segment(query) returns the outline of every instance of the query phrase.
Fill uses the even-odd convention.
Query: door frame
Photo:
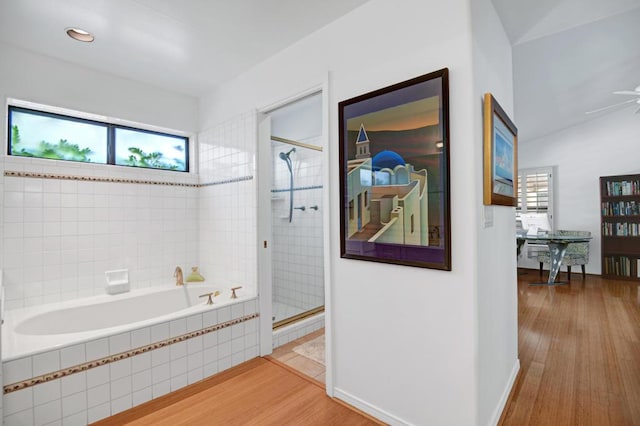
[[[325,302],[325,333],[326,393],[333,398],[333,341],[331,285],[332,281],[330,223],[330,157],[331,149],[329,145],[329,101],[328,86],[329,76],[327,72],[323,82],[293,95],[256,109],[258,113],[257,164],[257,193],[256,198],[258,214],[257,231],[258,288],[260,313],[259,326],[260,355],[265,356],[272,353],[273,332],[272,325],[272,255],[270,243],[272,236],[271,209],[271,198],[270,189],[272,173],[270,162],[270,135],[265,133],[270,132],[270,125],[263,125],[270,112],[311,95],[322,93],[322,130],[323,192],[322,196],[323,202],[322,214],[323,226],[323,258]],[[269,214],[261,214],[267,210]],[[266,248],[263,241],[267,241]]]

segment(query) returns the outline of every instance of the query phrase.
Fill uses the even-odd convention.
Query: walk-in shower
[[[270,145],[271,183],[271,231],[270,235],[273,327],[278,327],[323,310],[324,306],[323,192],[322,115],[320,94],[290,104],[270,113],[271,132]]]

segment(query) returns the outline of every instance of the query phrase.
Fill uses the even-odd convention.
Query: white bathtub
[[[104,295],[45,305],[6,311],[2,333],[2,360],[6,361],[48,351],[54,349],[120,333],[129,330],[161,323],[239,302],[245,301],[253,296],[242,290],[237,291],[238,299],[230,299],[231,291],[202,283],[189,283],[184,286],[141,289],[117,295]],[[207,298],[199,295],[220,290],[220,295],[214,298],[214,305],[206,305]]]

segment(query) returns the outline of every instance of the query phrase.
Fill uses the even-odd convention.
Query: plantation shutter
[[[516,217],[519,218],[520,213],[531,213],[535,212],[542,213],[547,213],[553,230],[554,229],[553,220],[553,179],[552,167],[540,167],[542,168],[520,169],[518,175]]]

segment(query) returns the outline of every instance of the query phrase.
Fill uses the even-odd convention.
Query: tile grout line
[[[258,312],[195,331],[147,345],[116,354],[101,358],[49,373],[11,384],[3,386],[4,395],[67,376],[128,358],[173,344],[177,343],[222,329],[260,317]]]

